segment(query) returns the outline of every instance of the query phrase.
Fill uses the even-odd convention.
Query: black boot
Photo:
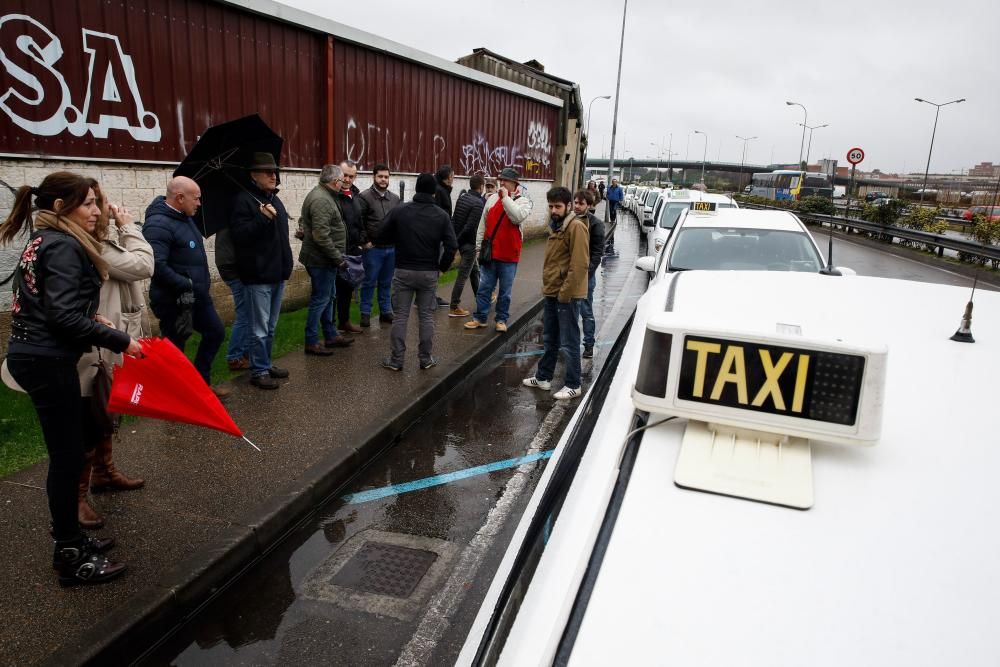
[[[121,575],[127,569],[125,564],[111,561],[98,550],[103,546],[105,550],[113,546],[113,541],[109,546],[105,541],[90,539],[81,536],[71,541],[56,541],[53,556],[53,563],[58,572],[60,585],[66,587],[84,584],[94,584],[107,582]]]
[[[113,537],[109,537],[89,536],[84,534],[85,548],[89,548],[94,553],[104,553],[114,548],[116,542]],[[53,569],[60,569],[60,563],[54,550],[53,561]],[[50,524],[50,536],[53,532]]]

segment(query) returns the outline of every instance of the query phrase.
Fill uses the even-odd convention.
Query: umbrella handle
[[[263,451],[258,447],[244,435],[242,438],[244,440],[259,452]]]

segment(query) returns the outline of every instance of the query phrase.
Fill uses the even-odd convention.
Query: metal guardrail
[[[1000,247],[992,246],[927,232],[836,216],[791,211],[804,222],[852,229],[876,234],[891,243],[895,239],[902,239],[934,247],[938,256],[943,257],[945,249],[967,253],[1000,262]],[[741,203],[741,207],[771,210],[788,210],[783,208]]]
[[[945,221],[951,225],[960,227],[963,233],[968,233],[974,224],[970,221],[960,217],[944,215],[938,215],[935,219]],[[860,205],[852,204],[851,208],[851,212],[860,214],[864,210],[864,205]],[[834,203],[838,213],[846,212],[846,206],[842,204]]]

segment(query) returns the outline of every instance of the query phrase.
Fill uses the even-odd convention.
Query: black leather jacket
[[[125,333],[98,323],[93,318],[99,306],[101,279],[83,248],[72,236],[51,228],[34,232],[20,258],[14,282],[14,295],[9,352],[76,359],[93,346],[106,348],[119,353],[125,351],[131,338]]]

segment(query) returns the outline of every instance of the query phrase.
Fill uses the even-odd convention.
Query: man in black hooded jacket
[[[387,243],[394,243],[396,250],[396,268],[393,280],[392,293],[394,318],[390,335],[391,355],[382,364],[385,368],[396,371],[402,370],[406,347],[405,338],[411,305],[415,298],[419,314],[419,364],[421,369],[428,369],[437,364],[432,356],[435,298],[439,274],[449,268],[458,246],[451,220],[436,204],[434,197],[436,183],[433,175],[426,173],[418,175],[415,194],[412,201],[394,208],[379,225],[377,237]]]

